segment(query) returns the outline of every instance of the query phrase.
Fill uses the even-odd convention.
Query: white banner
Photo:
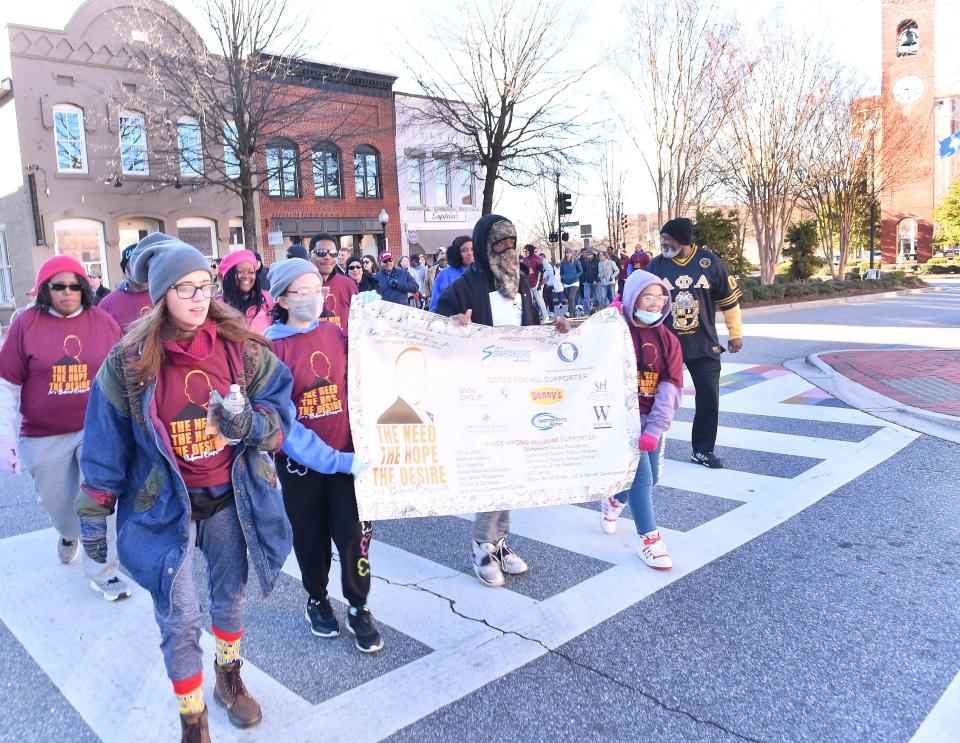
[[[351,307],[349,349],[349,410],[355,449],[368,466],[355,483],[361,520],[372,520],[488,511],[597,500],[630,487],[639,458],[637,443],[640,434],[635,355],[627,326],[615,309],[604,310],[565,335],[548,326],[516,327],[459,326],[449,319],[398,304],[378,301]]]

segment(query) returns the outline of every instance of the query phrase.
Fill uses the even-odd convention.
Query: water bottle
[[[231,384],[228,395],[224,399],[222,405],[223,409],[231,413],[239,413],[245,408],[245,397],[239,384]],[[240,440],[227,440],[230,445],[240,444]]]

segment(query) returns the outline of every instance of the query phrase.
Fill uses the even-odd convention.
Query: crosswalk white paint
[[[610,563],[612,567],[540,602],[506,589],[486,589],[468,575],[387,544],[374,541],[376,588],[371,597],[371,609],[378,620],[428,646],[433,652],[314,706],[247,661],[244,676],[264,708],[264,722],[248,732],[233,728],[217,705],[210,705],[212,734],[216,740],[379,740],[545,654],[650,595],[782,523],[909,444],[918,434],[849,409],[786,404],[781,401],[810,389],[810,384],[788,373],[724,394],[721,410],[801,419],[875,426],[880,429],[859,443],[727,427],[720,428],[720,445],[821,460],[795,478],[782,478],[728,470],[709,471],[690,463],[667,460],[662,484],[740,502],[740,506],[687,532],[662,530],[676,566],[670,572],[651,571],[636,558],[632,524],[623,524],[614,536],[601,533],[597,512],[571,505],[515,511],[511,527],[516,534]],[[158,634],[148,596],[140,589],[131,600],[114,605],[94,600],[77,567],[53,565],[54,532],[43,530],[0,540],[0,560],[7,576],[0,597],[0,617],[95,733],[106,741],[173,740],[178,732],[175,709],[157,646]],[[689,424],[676,422],[669,438],[688,442]],[[724,374],[749,368],[746,364],[724,364]],[[283,570],[300,578],[292,555]],[[331,596],[342,600],[337,580],[330,580]],[[205,636],[205,650],[212,663],[212,642]]]

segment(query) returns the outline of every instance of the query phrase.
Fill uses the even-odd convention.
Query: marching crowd
[[[715,253],[693,244],[691,221],[679,217],[663,225],[660,256],[583,253],[578,260],[568,247],[556,267],[529,244],[521,256],[513,223],[499,215],[486,215],[428,264],[418,258],[395,261],[390,252],[357,258],[326,233],[289,246],[286,258],[266,268],[255,253],[243,249],[225,256],[214,270],[201,252],[169,235],[154,233],[122,251],[123,282],[110,293],[74,259],[61,254],[43,263],[36,278],[34,304],[15,318],[0,349],[0,470],[31,473],[39,500],[57,530],[57,558],[69,564],[82,552],[83,571],[92,588],[112,602],[132,594],[120,566],[152,597],[161,651],[179,708],[183,740],[209,740],[200,641],[203,617],[192,567],[197,549],[205,556],[212,633],[215,639],[214,700],[226,707],[232,723],[243,728],[261,721],[261,708],[240,677],[245,589],[250,575],[268,595],[292,548],[307,596],[305,616],[314,635],[335,638],[341,631],[327,594],[333,543],[337,547],[348,629],[360,651],[372,654],[384,641],[366,605],[370,589],[372,524],[359,521],[354,482],[365,466],[352,445],[346,390],[350,302],[382,299],[429,309],[463,324],[527,326],[552,322],[557,332],[569,332],[568,316],[613,304],[622,312],[634,343],[642,429],[639,464],[631,488],[603,501],[599,526],[609,534],[629,502],[639,538],[638,557],[655,569],[673,566],[655,521],[652,497],[663,456],[664,436],[680,404],[685,362],[697,389],[692,460],[709,467],[723,466],[715,452],[721,347],[712,318],[717,307],[725,313],[731,352],[740,350],[739,288]],[[509,546],[510,512],[476,514],[472,546],[474,572],[481,583],[494,588],[529,567]]]

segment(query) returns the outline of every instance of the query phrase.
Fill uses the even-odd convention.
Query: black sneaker
[[[714,469],[723,468],[724,464],[722,459],[718,457],[712,452],[694,451],[690,458],[692,462]]]
[[[384,645],[383,638],[377,629],[370,612],[366,607],[358,608],[350,607],[347,614],[348,628],[351,633],[355,635],[355,644],[360,651],[366,653],[373,653],[382,649]]]
[[[340,633],[339,625],[328,599],[319,599],[309,598],[306,610],[306,617],[311,626],[311,632],[317,636],[327,638],[337,637]]]

